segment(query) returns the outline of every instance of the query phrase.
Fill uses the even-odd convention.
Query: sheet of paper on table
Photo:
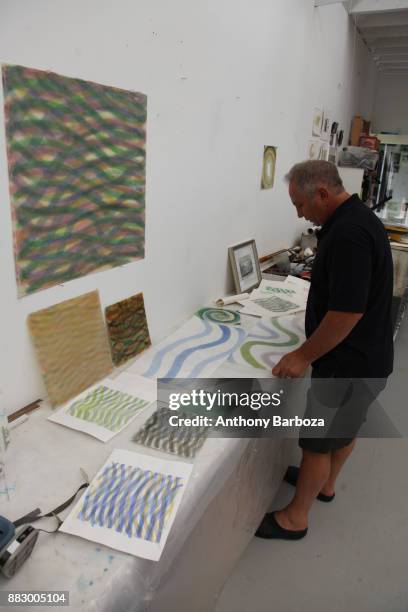
[[[304,279],[299,278],[292,275],[288,275],[285,280],[284,283],[292,286],[297,288],[298,292],[306,298],[306,301],[310,288],[310,282]]]
[[[259,287],[252,292],[250,300],[269,294],[270,295],[276,295],[283,298],[301,300],[305,302],[307,299],[307,295],[309,287],[307,282],[292,276],[288,276],[284,281],[270,281],[263,279]]]
[[[48,417],[50,421],[84,432],[104,442],[108,441],[130,424],[148,406],[157,399],[157,389],[154,381],[124,371],[114,379],[106,378],[79,394],[75,399],[68,402],[60,409]]]
[[[273,316],[277,317],[286,314],[292,314],[303,311],[305,308],[305,304],[301,303],[301,300],[293,301],[292,299],[288,299],[273,295],[269,295],[267,296],[257,297],[253,300],[247,302],[245,306],[240,310],[241,314],[246,314],[256,316],[262,318],[267,318]]]
[[[260,317],[280,316],[286,314],[292,314],[305,310],[307,301],[307,295],[308,289],[302,280],[291,280],[296,277],[287,277],[286,281],[271,281],[263,279],[259,287],[252,292],[248,301],[245,302],[245,306],[239,311],[243,314],[249,314]]]
[[[130,451],[115,449],[96,475],[61,527],[59,531],[81,537],[142,558],[158,561],[163,551],[167,538],[176,516],[192,470],[192,465],[178,460],[162,459]]]

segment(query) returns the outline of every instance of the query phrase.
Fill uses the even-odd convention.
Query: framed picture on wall
[[[313,160],[319,159],[320,150],[320,146],[321,146],[320,140],[310,140],[308,144],[308,149],[307,151],[308,159]]]
[[[233,246],[228,249],[229,257],[233,275],[236,293],[241,293],[249,291],[258,286],[261,281],[261,273],[255,240],[254,239]]]
[[[314,136],[318,136],[320,137],[322,131],[323,117],[323,110],[320,108],[315,107],[314,111],[313,120],[312,131],[312,135]]]
[[[331,118],[332,114],[330,111],[326,110],[324,112],[322,125],[321,138],[326,141],[329,141],[330,137],[331,130],[332,120]]]
[[[329,157],[329,143],[327,142],[321,141],[320,146],[319,156],[318,159],[321,160],[328,161]]]

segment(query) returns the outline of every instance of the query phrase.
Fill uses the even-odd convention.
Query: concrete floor
[[[224,587],[214,612],[407,612],[408,608],[408,439],[360,439],[354,452],[338,479],[336,499],[329,505],[316,501],[311,513],[308,536],[299,542],[253,540]],[[395,375],[408,376],[408,315],[398,334],[395,346]],[[284,482],[272,507],[280,508],[290,499],[293,489]]]

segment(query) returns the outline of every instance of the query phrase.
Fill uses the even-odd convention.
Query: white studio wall
[[[255,237],[260,255],[293,244],[303,225],[297,221],[282,178],[292,164],[305,158],[315,106],[329,107],[348,137],[351,117],[369,103],[375,76],[373,62],[342,5],[313,8],[314,0],[258,0],[250,4],[242,0],[176,0],[170,3],[163,0],[89,0],[51,1],[3,0],[0,7],[0,61],[40,69],[144,93],[148,98],[146,198],[146,259],[86,276],[17,300],[6,155],[3,102],[0,98],[0,168],[1,232],[0,249],[2,294],[0,340],[0,381],[9,413],[45,394],[26,324],[28,313],[98,288],[103,307],[143,290],[152,341],[157,342],[210,300],[232,290],[227,254],[228,246]],[[260,190],[264,144],[278,147],[274,189]]]
[[[378,133],[384,131],[397,132],[401,134],[408,134],[408,77],[406,73],[404,74],[380,74],[378,80],[376,91],[373,111],[372,130]]]

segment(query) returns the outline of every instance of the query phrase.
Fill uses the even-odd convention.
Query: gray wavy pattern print
[[[255,303],[272,312],[284,312],[298,307],[299,305],[295,303],[281,298],[276,296],[271,296],[271,297],[255,299],[254,301]]]
[[[184,458],[194,458],[199,449],[202,447],[207,435],[207,427],[201,426],[183,426],[181,425],[176,427],[169,425],[169,416],[174,415],[174,411],[161,407],[151,416],[133,438],[133,441],[144,446],[152,448],[177,455]],[[191,417],[195,415],[190,414],[188,415],[178,411],[177,414],[180,418],[184,416]]]

